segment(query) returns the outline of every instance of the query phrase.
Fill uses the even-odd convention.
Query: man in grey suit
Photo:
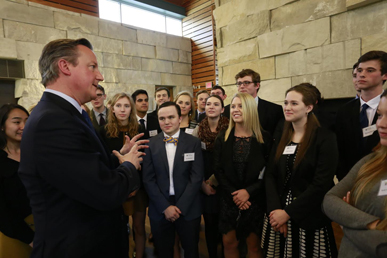
[[[200,140],[180,130],[180,124],[182,119],[181,114],[180,107],[173,102],[166,102],[159,107],[158,114],[159,123],[163,132],[150,139],[149,146],[144,157],[143,166],[143,183],[150,199],[149,208],[149,215],[156,248],[162,257],[173,258],[173,249],[175,238],[175,231],[179,235],[184,252],[184,257],[198,257],[198,250],[199,230],[201,213],[201,204],[199,192],[203,181],[203,160]]]

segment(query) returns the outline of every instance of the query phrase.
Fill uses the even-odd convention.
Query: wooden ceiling
[[[183,7],[185,7],[186,2],[189,2],[189,0],[161,0],[167,2]]]

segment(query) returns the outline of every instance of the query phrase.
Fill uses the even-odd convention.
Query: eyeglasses
[[[250,84],[254,82],[248,81],[244,81],[242,82],[238,82],[237,81],[236,86],[239,87],[243,84],[244,86],[248,86]]]
[[[98,95],[97,93],[97,98],[101,98],[104,94],[99,93]]]

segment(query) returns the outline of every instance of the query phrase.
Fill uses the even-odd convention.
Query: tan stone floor
[[[202,218],[201,225],[200,233],[199,246],[199,252],[200,258],[207,258],[208,256],[204,233],[204,222]],[[148,240],[146,242],[146,247],[145,251],[146,255],[147,258],[155,258],[157,257],[162,258],[162,255],[157,256],[153,255],[154,249],[153,243],[149,243]],[[132,258],[133,256],[134,244],[133,239],[131,234],[129,238],[130,244],[129,257]],[[146,220],[145,226],[147,237],[147,239],[151,230],[150,229],[150,225],[149,218],[147,215]],[[131,216],[129,220],[131,226],[132,224]],[[183,254],[183,250],[181,248],[181,255],[182,253]],[[182,256],[182,258],[185,257],[182,254]]]
[[[200,232],[199,247],[199,252],[200,258],[207,258],[208,256],[205,240],[204,229],[204,221],[202,217],[201,224]],[[341,240],[343,236],[343,232],[341,228],[337,223],[333,222],[332,225],[334,232],[337,248],[341,247],[340,246]],[[157,256],[154,255],[154,249],[153,244],[148,242],[148,239],[146,242],[146,248],[145,252],[147,258],[155,258],[157,257],[162,258],[162,256],[161,255]],[[129,239],[130,243],[130,247],[129,256],[131,258],[133,257],[134,244],[133,239],[131,234]],[[145,227],[146,227],[147,240],[150,232],[150,225],[149,218],[147,215]],[[219,244],[218,254],[220,254],[220,250],[221,246]],[[131,226],[132,222],[131,217],[129,220]],[[181,252],[183,255],[183,251],[181,248]],[[182,254],[182,258],[184,257]]]

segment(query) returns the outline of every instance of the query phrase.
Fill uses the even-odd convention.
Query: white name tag
[[[263,179],[265,170],[266,167],[264,167],[260,172],[258,179]]]
[[[153,130],[149,131],[149,136],[152,137],[156,136],[158,134],[157,131],[158,130]]]
[[[206,150],[206,144],[203,142],[201,142],[201,148],[205,150]]]
[[[381,183],[379,191],[378,196],[386,196],[387,194],[387,180],[382,180]]]
[[[363,135],[363,137],[367,137],[371,135],[377,130],[376,125],[375,123],[374,125],[372,125],[368,127],[366,127],[362,129]]]
[[[185,153],[184,156],[184,162],[190,161],[194,161],[195,159],[195,153]]]
[[[289,146],[285,147],[283,154],[284,155],[294,154],[296,150],[297,146],[295,145],[291,146]]]
[[[194,130],[195,129],[187,128],[185,129],[185,133],[192,135],[192,134]]]

